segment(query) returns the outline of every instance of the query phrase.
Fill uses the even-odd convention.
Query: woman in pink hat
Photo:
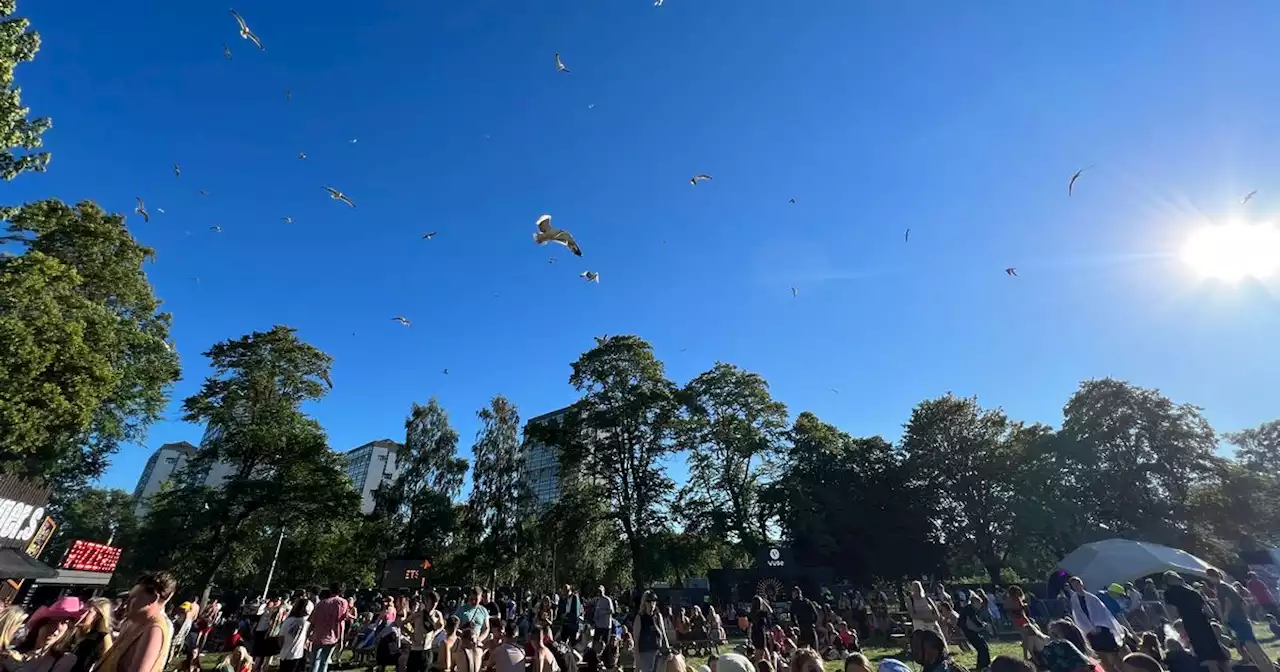
[[[59,661],[61,654],[55,651],[54,645],[81,616],[84,608],[80,600],[74,597],[62,597],[51,605],[37,609],[27,622],[27,635],[17,649],[23,656],[26,662],[23,666],[24,672],[49,672]]]

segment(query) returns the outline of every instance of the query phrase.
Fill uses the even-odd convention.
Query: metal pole
[[[281,527],[278,537],[277,543],[262,595],[262,599],[265,601],[267,596],[277,562],[282,543],[284,536],[284,529]]]

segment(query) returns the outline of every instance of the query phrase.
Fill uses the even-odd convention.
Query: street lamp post
[[[279,533],[275,550],[263,591],[262,596],[262,600],[266,600],[273,577],[284,536],[284,528],[281,527]]]

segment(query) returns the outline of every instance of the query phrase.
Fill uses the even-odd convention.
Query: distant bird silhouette
[[[690,183],[695,186],[701,181],[713,180],[711,175],[705,174],[699,174],[690,179]]]
[[[437,235],[437,232],[432,231],[434,232],[430,232],[423,234],[422,238],[428,240],[432,239],[433,238]]]
[[[444,368],[442,373],[444,374],[442,375],[449,375],[449,370],[448,368]]]
[[[550,214],[543,214],[536,221],[537,230],[533,235],[534,242],[540,245],[552,242],[568,247],[572,253],[578,256],[582,256],[582,250],[568,231],[552,227]]]
[[[232,53],[229,47],[225,43],[223,46],[223,55],[226,60],[232,60]]]
[[[341,201],[349,205],[350,207],[355,208],[355,204],[352,199],[351,199],[339,191],[331,187],[326,186],[324,190],[328,191],[332,199]]]
[[[222,232],[222,228],[218,225],[214,225],[209,227],[212,232],[216,233],[220,233]]]
[[[1017,277],[1017,269],[1013,267],[1005,269],[1006,274],[1010,276]]]
[[[555,62],[556,68],[558,72],[566,73],[570,72],[563,62],[558,51],[555,55]]]
[[[1241,205],[1246,204],[1256,195],[1257,191],[1258,190],[1254,190],[1246,194],[1241,201]]]
[[[292,101],[291,100],[291,91],[287,88],[284,93],[285,93],[286,102]]]
[[[789,201],[790,204],[796,204],[796,199],[794,198],[790,198]]]
[[[791,287],[791,292],[794,298],[798,297],[798,289],[795,287]]]
[[[204,189],[200,189],[197,193],[201,196],[207,196],[208,192]]]
[[[180,177],[181,170],[179,164],[175,163],[173,166],[173,171],[175,175],[175,177]]]
[[[402,325],[410,328],[411,324],[410,320],[402,316],[398,316],[391,319],[397,322]]]
[[[594,271],[585,271],[579,276],[590,282],[599,283],[599,273]]]
[[[298,159],[302,160],[306,160],[307,156],[305,152],[300,152],[298,155]]]
[[[231,13],[236,20],[239,26],[239,33],[242,38],[250,41],[261,50],[266,51],[257,35],[250,30],[242,17],[232,8]]]
[[[1074,185],[1084,171],[1092,167],[1092,164],[1075,172],[1072,176],[1069,181],[1068,188],[1069,196],[1073,195],[1073,189]]]
[[[910,235],[911,229],[907,228],[904,234],[904,243],[908,243]]]
[[[145,207],[144,200],[140,197],[136,197],[137,204],[135,208],[135,212],[141,215],[144,221],[145,222],[149,222],[149,214]]]
[[[282,220],[287,224],[291,224],[295,222],[294,218],[285,216],[287,217],[282,217]]]

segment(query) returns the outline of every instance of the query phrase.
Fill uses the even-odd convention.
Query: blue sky
[[[313,409],[340,451],[380,437],[400,438],[409,405],[439,395],[470,449],[476,410],[502,392],[529,418],[573,401],[568,365],[601,334],[636,333],[650,340],[678,383],[723,360],[763,373],[794,414],[807,409],[851,432],[896,437],[916,401],[947,392],[974,394],[1022,419],[1059,423],[1062,406],[1082,378],[1115,375],[1203,406],[1218,430],[1238,429],[1275,418],[1274,384],[1280,377],[1280,284],[1199,282],[1175,256],[1184,237],[1207,219],[1270,218],[1280,204],[1275,34],[1280,6],[1262,2],[899,3],[850,1],[631,0],[313,3],[245,1],[235,6],[265,43],[265,54],[239,38],[225,2],[25,2],[19,8],[43,35],[43,51],[16,77],[34,114],[52,116],[50,172],[0,184],[0,201],[92,199],[124,213],[142,195],[154,215],[149,225],[131,215],[130,228],[159,254],[147,271],[170,312],[184,368],[169,421],[153,428],[147,444],[200,439],[201,428],[177,422],[176,407],[208,374],[202,352],[215,341],[286,323],[336,358],[333,393]],[[582,259],[531,243],[535,218],[544,212],[574,233],[586,253]],[[149,451],[139,446],[118,454],[103,483],[131,490]],[[327,198],[321,187],[333,184],[356,200],[355,210]],[[1072,198],[1066,196],[1067,177],[1090,163]],[[599,286],[577,277],[588,268],[602,274]],[[690,187],[694,173],[711,173],[714,181]],[[554,71],[558,51],[572,73]]]

